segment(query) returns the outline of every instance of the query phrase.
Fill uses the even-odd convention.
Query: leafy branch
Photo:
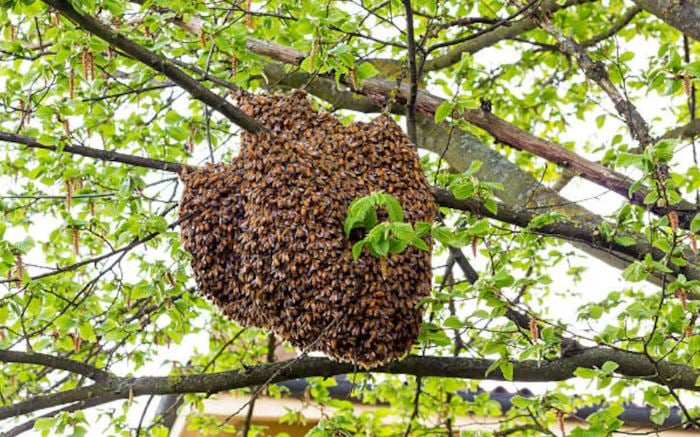
[[[353,245],[352,251],[355,261],[359,258],[363,249],[367,247],[371,255],[377,257],[386,257],[390,254],[398,254],[404,252],[409,245],[425,251],[429,251],[429,247],[423,239],[430,231],[431,224],[426,222],[417,222],[414,226],[405,222],[403,209],[399,201],[389,194],[382,192],[376,192],[369,195],[356,199],[350,204],[344,224],[345,236],[350,237],[352,231],[356,229],[364,229],[368,231],[364,237]],[[384,206],[388,214],[389,220],[377,223],[378,218],[375,206]]]

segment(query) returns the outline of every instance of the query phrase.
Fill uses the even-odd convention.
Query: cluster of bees
[[[390,254],[388,260],[381,260],[365,252],[356,262],[352,259],[351,246],[364,235],[345,237],[343,226],[349,204],[355,199],[380,190],[391,194],[401,202],[407,222],[432,221],[436,207],[414,146],[396,123],[384,115],[368,123],[355,123],[345,126],[331,114],[315,111],[302,91],[285,96],[253,95],[241,92],[236,95],[240,108],[270,129],[267,133],[242,135],[240,154],[229,163],[187,169],[182,175],[185,186],[179,214],[190,217],[180,226],[183,246],[192,254],[192,266],[199,287],[228,316],[243,325],[268,328],[300,349],[321,351],[336,359],[370,367],[399,357],[410,350],[418,335],[422,319],[422,309],[416,304],[431,291],[431,254],[411,246],[402,254]],[[386,215],[379,211],[380,220]]]

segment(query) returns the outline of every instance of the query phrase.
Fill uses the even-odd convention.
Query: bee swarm
[[[354,123],[346,127],[331,114],[314,111],[303,92],[296,92],[288,96],[255,96],[240,92],[237,98],[242,109],[269,128],[269,133],[242,135],[240,154],[229,163],[190,168],[181,175],[185,188],[180,207],[180,216],[191,216],[182,223],[181,238],[184,246],[192,255],[192,265],[199,288],[228,316],[243,325],[268,328],[301,349],[321,351],[336,359],[370,367],[399,357],[409,351],[418,335],[423,313],[416,303],[431,292],[431,255],[412,246],[400,254],[391,254],[385,261],[365,253],[355,262],[350,249],[359,238],[347,238],[343,231],[343,224],[350,201],[376,191],[384,191],[396,197],[404,208],[406,222],[432,221],[436,208],[430,188],[421,169],[420,161],[410,140],[390,117],[381,116],[368,123]],[[380,221],[387,216],[378,210]]]

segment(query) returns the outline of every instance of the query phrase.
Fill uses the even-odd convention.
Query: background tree
[[[424,153],[424,166],[447,225],[435,225],[435,292],[425,303],[429,316],[414,355],[359,376],[358,397],[385,401],[401,421],[382,429],[371,414],[358,416],[343,408],[319,426],[325,430],[370,433],[451,432],[455,414],[499,414],[484,397],[468,403],[452,395],[460,389],[476,387],[478,380],[557,381],[546,396],[517,402],[500,420],[501,434],[541,435],[578,406],[605,401],[605,407],[579,427],[603,434],[622,425],[616,418],[620,405],[636,398],[652,405],[652,420],[661,424],[673,405],[681,407],[685,423],[699,425],[694,399],[698,375],[700,271],[697,264],[698,192],[696,86],[700,73],[700,2],[540,0],[524,3],[499,1],[240,1],[4,0],[0,9],[0,127],[1,155],[0,287],[0,421],[9,436],[35,427],[47,434],[84,432],[97,417],[110,425],[110,434],[165,434],[168,413],[151,419],[145,412],[155,395],[178,394],[177,408],[221,390],[251,388],[256,393],[275,382],[296,377],[324,377],[355,371],[354,366],[306,356],[276,363],[267,333],[228,322],[195,290],[177,232],[178,172],[183,165],[225,161],[235,154],[239,130],[258,132],[262,127],[232,104],[226,94],[240,88],[251,91],[305,89],[318,105],[349,121],[361,113],[391,112],[406,122],[406,131]],[[577,285],[588,259],[594,257],[620,270],[624,280],[602,294],[581,283],[574,292],[551,279],[557,276]],[[590,210],[560,193],[573,178],[618,195],[607,211]],[[186,358],[162,354],[192,336],[208,337],[208,347],[196,347]],[[144,412],[137,425],[126,416],[136,406]],[[585,378],[597,381],[596,388],[580,391]],[[576,321],[561,312],[562,305],[575,310]],[[328,402],[321,389],[313,391],[320,402]],[[317,388],[329,383],[311,378]]]

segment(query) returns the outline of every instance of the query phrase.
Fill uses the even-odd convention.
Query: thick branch
[[[30,353],[18,351],[4,350],[0,350],[0,362],[30,364],[34,364],[66,371],[84,376],[98,382],[102,382],[114,377],[110,373],[99,369],[88,364],[72,360],[67,358],[38,353]]]
[[[325,377],[363,371],[350,363],[342,363],[319,357],[307,357],[300,359],[261,365],[243,370],[193,375],[112,379],[105,382],[62,392],[37,397],[8,406],[0,407],[0,420],[31,413],[39,410],[87,400],[99,400],[104,403],[133,396],[170,394],[177,393],[212,393],[257,385],[280,382],[285,380],[318,376]],[[599,347],[585,349],[574,355],[549,361],[531,360],[513,362],[513,381],[558,381],[572,378],[576,369],[580,367],[592,368],[601,367],[607,360],[618,363],[617,375],[645,379],[674,388],[700,391],[695,383],[700,371],[691,367],[662,361],[656,367],[642,354]],[[410,356],[402,360],[369,371],[378,373],[405,374],[426,377],[431,376],[476,379],[505,380],[498,368],[486,376],[486,371],[495,363],[491,360],[466,358]]]
[[[54,8],[64,16],[72,21],[84,30],[100,38],[146,65],[163,74],[185,90],[194,98],[203,102],[208,106],[222,114],[234,123],[249,132],[261,132],[266,130],[262,125],[251,118],[224,98],[219,96],[203,86],[168,60],[148,50],[124,36],[117,33],[94,17],[82,14],[75,10],[67,0],[42,0],[48,5]]]
[[[657,16],[671,26],[674,27],[691,38],[700,41],[700,0],[632,0],[638,5],[647,11]]]

